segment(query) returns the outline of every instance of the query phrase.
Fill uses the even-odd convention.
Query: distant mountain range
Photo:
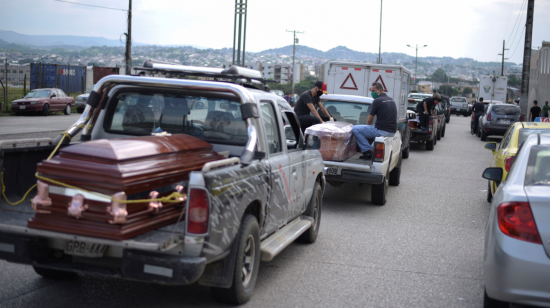
[[[115,47],[124,46],[124,43],[118,40],[114,40],[101,37],[78,36],[66,35],[26,35],[12,31],[0,30],[0,39],[6,41],[4,42],[33,47],[51,49],[55,48],[74,49],[78,50],[94,46],[100,46]],[[151,44],[138,43],[134,42],[132,46],[146,46]],[[191,46],[197,48],[201,48],[203,47],[192,45],[176,45],[179,46]]]

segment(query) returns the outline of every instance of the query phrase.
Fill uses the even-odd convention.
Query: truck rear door
[[[329,75],[334,77],[330,78],[332,82],[328,82],[332,84],[327,84],[328,92],[332,94],[354,95],[361,96],[367,96],[368,87],[365,87],[365,81],[367,70],[364,66],[356,65],[335,65],[331,67],[330,66]]]
[[[394,91],[395,85],[394,85],[396,77],[399,72],[395,69],[371,68],[368,73],[369,74],[368,81],[369,88],[371,83],[377,82],[381,83],[383,87],[385,93],[392,97],[397,103],[400,98],[399,96],[395,97]],[[371,97],[369,90],[366,96]]]

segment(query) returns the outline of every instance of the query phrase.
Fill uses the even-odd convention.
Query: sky
[[[418,50],[418,56],[451,57],[455,58],[468,57],[480,61],[501,61],[502,45],[506,39],[506,56],[510,62],[522,63],[527,0],[462,0],[458,1],[440,0],[382,0],[382,52],[398,52],[415,56],[415,49],[406,46],[428,46]],[[252,52],[281,47],[292,44],[292,34],[286,30],[297,30],[305,33],[298,35],[299,44],[325,51],[338,46],[345,46],[353,50],[378,53],[379,45],[381,1],[321,0],[248,0],[246,50]],[[233,46],[233,25],[235,0],[132,0],[133,10],[132,34],[134,42],[163,45],[194,45],[216,49]],[[126,12],[49,0],[0,0],[0,30],[10,30],[29,35],[64,35],[97,36],[118,40],[126,30]],[[541,46],[543,40],[550,41],[550,0],[537,0],[534,7],[533,48]],[[123,9],[128,9],[128,0],[65,0],[71,2]]]

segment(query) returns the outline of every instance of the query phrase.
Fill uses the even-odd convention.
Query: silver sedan
[[[485,287],[484,307],[508,307],[508,303],[512,303],[550,307],[550,135],[536,134],[528,137],[519,149],[506,180],[499,185],[492,201],[490,215],[486,229],[484,261]],[[484,178],[498,182],[502,181],[502,168],[487,168],[483,174]]]

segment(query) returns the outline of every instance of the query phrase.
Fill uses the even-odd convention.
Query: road
[[[481,172],[490,164],[491,152],[483,149],[484,142],[469,134],[470,118],[452,116],[444,138],[438,142],[433,151],[427,151],[421,145],[412,145],[410,158],[403,161],[400,186],[390,188],[385,206],[376,206],[370,203],[370,187],[347,184],[337,188],[329,186],[324,193],[322,217],[319,237],[313,245],[293,243],[271,262],[261,264],[255,294],[244,307],[481,307],[483,299],[483,256],[484,228],[489,214],[489,204],[486,200],[487,181],[481,178]],[[168,307],[212,307],[225,306],[211,299],[208,288],[197,285],[185,287],[165,286],[84,275],[72,280],[58,281],[41,278],[28,266],[12,264],[0,260],[0,307]],[[489,138],[497,142],[501,138]]]
[[[61,111],[48,116],[34,115],[15,116],[5,117],[0,117],[0,140],[7,140],[29,138],[54,138],[62,132],[67,129],[80,118],[81,114],[73,113],[69,115],[64,115]]]

